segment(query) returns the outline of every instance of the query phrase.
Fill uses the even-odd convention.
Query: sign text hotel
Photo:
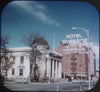
[[[75,38],[73,39],[78,38],[82,38],[81,34],[69,34],[71,35],[66,35],[66,38],[68,39],[72,39]]]
[[[86,38],[82,39],[84,38],[80,35],[82,34],[69,34],[71,35],[66,35],[66,39],[68,40],[65,40],[66,42],[74,45],[75,44],[82,44],[80,45],[85,44],[83,45],[87,44],[87,39]]]

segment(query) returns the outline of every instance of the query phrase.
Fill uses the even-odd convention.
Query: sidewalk
[[[4,85],[6,83],[10,83],[8,84],[13,83],[15,82],[4,81]]]

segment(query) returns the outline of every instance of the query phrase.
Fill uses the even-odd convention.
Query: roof
[[[8,48],[9,50],[14,51],[29,51],[31,49],[28,47],[16,47],[14,48]]]
[[[8,48],[9,50],[14,51],[20,51],[18,52],[25,51],[29,51],[30,49],[30,47],[17,47],[13,48]],[[54,50],[53,50],[50,49],[46,51],[49,53],[51,53],[59,56],[63,56],[61,54]]]
[[[49,50],[49,52],[57,55],[62,56],[61,54],[54,50]]]

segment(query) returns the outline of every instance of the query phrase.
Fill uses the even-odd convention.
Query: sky
[[[85,32],[81,30],[73,31],[72,32],[72,27],[81,27],[86,29],[89,30],[89,34],[90,38],[93,38],[89,41],[93,44],[93,48],[96,54],[96,65],[98,68],[99,64],[99,45],[98,47],[99,41],[99,16],[98,11],[95,6],[94,6],[87,2],[81,1],[12,1],[6,5],[2,12],[1,19],[1,34],[2,36],[7,35],[10,37],[8,48],[17,47],[22,47],[27,46],[20,40],[24,37],[23,36],[33,32],[38,33],[45,38],[50,46],[51,49],[53,49],[53,38],[55,33],[55,48],[57,48],[60,41],[66,39],[66,35],[73,34],[81,34],[85,39],[86,37],[86,36]]]

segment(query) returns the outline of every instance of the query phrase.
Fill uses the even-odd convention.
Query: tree
[[[42,55],[41,50],[45,50],[49,49],[49,46],[47,42],[44,38],[39,35],[41,34],[36,33],[32,33],[28,35],[26,36],[28,37],[24,36],[24,38],[22,40],[24,43],[30,47],[30,52],[29,56],[30,60],[30,79],[33,80],[38,80],[39,78],[39,74],[38,69],[39,69],[37,64],[36,61],[37,57],[41,56]]]
[[[10,61],[10,56],[12,53],[9,49],[8,51],[7,44],[9,44],[9,37],[7,36],[3,36],[5,37],[1,37],[1,41],[0,48],[1,51],[0,56],[0,64],[1,68],[0,66],[1,70],[0,68],[0,74],[3,74],[3,70],[5,70],[5,75],[6,73],[5,77],[7,77],[7,72],[10,67],[11,69],[12,64],[13,64],[15,63]]]
[[[2,49],[6,49],[7,48],[7,44],[9,44],[9,37],[7,36],[3,36],[5,37],[1,37],[1,43],[0,48]]]
[[[0,57],[1,61],[0,59],[0,65],[1,67],[0,68],[2,67],[3,68],[3,66],[1,66],[1,65],[4,61],[3,58],[5,58],[7,53],[7,50],[6,45],[10,42],[8,40],[8,36],[4,36],[6,37],[1,37],[0,47],[1,53],[0,52]],[[1,74],[3,69],[2,69],[0,69],[0,73]]]

